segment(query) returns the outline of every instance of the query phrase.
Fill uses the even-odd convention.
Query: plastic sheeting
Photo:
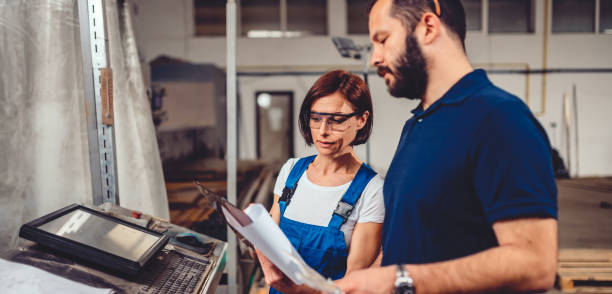
[[[113,70],[115,125],[116,147],[120,206],[135,209],[168,219],[169,211],[160,156],[149,102],[147,98],[134,35],[128,2],[124,1],[106,0],[107,23],[110,52],[110,63]]]
[[[0,0],[0,251],[17,245],[19,227],[25,222],[71,203],[92,204],[92,196],[83,84],[82,59],[80,45],[77,4],[76,0],[40,0],[32,1]],[[157,143],[143,82],[134,38],[130,22],[129,6],[107,0],[107,26],[111,64],[114,76],[115,122],[119,195],[122,206],[162,217],[168,218],[168,207]]]

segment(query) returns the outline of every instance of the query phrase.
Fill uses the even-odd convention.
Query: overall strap
[[[363,163],[354,178],[348,189],[340,201],[339,201],[330,221],[327,227],[338,229],[345,223],[352,211],[356,203],[362,194],[363,191],[369,182],[376,174],[369,166]]]
[[[281,211],[281,215],[284,215],[285,209],[289,204],[293,195],[296,191],[298,182],[303,173],[305,172],[309,165],[314,159],[317,156],[315,155],[307,157],[301,158],[293,166],[285,183],[285,187],[283,189],[282,194],[279,200],[279,204]]]

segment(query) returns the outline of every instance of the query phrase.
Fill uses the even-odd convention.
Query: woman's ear
[[[358,123],[358,130],[360,130],[365,127],[365,126],[370,114],[367,110],[362,113],[362,114],[357,117]]]

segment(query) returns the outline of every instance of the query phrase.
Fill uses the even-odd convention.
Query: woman
[[[365,143],[371,132],[373,118],[371,97],[366,84],[358,77],[345,71],[337,70],[326,73],[320,77],[309,90],[301,107],[299,118],[299,128],[307,144],[315,146],[318,152],[316,156],[288,160],[281,169],[274,190],[274,203],[270,212],[273,218],[306,262],[325,277],[337,280],[351,271],[368,267],[373,263],[379,252],[384,209],[382,190],[384,180],[356,156],[353,146]],[[295,292],[300,290],[258,251],[258,256],[267,282],[272,286],[270,293]]]

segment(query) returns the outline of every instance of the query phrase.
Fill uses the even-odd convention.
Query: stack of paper
[[[103,289],[91,287],[50,273],[28,265],[12,262],[0,258],[0,285],[2,285],[2,293],[7,294],[16,294],[29,293],[33,294],[40,293],[67,293],[90,294],[106,294],[113,293],[112,289]]]
[[[235,229],[259,250],[278,268],[289,278],[296,284],[305,284],[315,289],[329,293],[342,293],[331,280],[326,279],[321,275],[306,264],[293,246],[266,210],[261,204],[254,204],[245,209],[245,213],[251,218],[252,223],[244,227],[239,224],[235,218],[223,207],[225,217],[229,225]]]

